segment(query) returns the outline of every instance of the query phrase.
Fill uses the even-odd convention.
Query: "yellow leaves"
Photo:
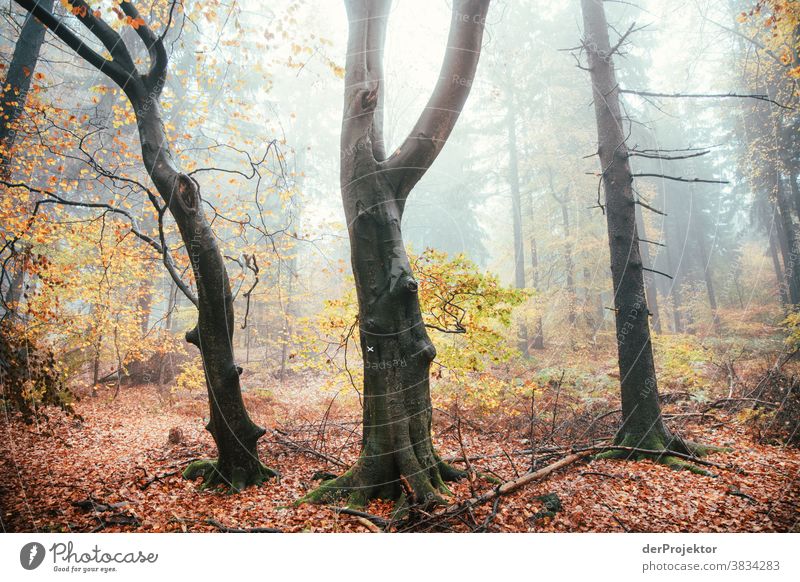
[[[345,68],[338,65],[331,60],[328,64],[330,69],[337,78],[343,79],[345,75]]]

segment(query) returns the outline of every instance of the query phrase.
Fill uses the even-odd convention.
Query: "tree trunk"
[[[522,206],[519,175],[515,109],[512,85],[510,81],[507,87],[508,97],[506,121],[508,137],[508,149],[509,157],[508,180],[511,188],[512,206],[512,223],[514,254],[514,280],[516,289],[524,289],[526,285],[524,247],[522,220]],[[518,341],[518,347],[523,355],[528,355],[528,333],[526,324],[523,319],[520,326]]]
[[[440,493],[447,491],[444,482],[463,475],[443,462],[435,452],[431,438],[432,407],[429,384],[429,366],[437,353],[427,334],[420,310],[416,284],[402,239],[401,222],[407,196],[441,151],[469,94],[480,53],[487,0],[454,0],[450,32],[442,71],[431,98],[408,138],[391,157],[386,158],[382,127],[383,81],[383,48],[390,3],[386,0],[348,0],[349,34],[346,68],[344,110],[341,144],[341,188],[351,247],[351,259],[359,306],[359,332],[364,364],[364,393],[362,451],[355,465],[341,477],[327,482],[303,499],[315,503],[346,493],[353,504],[361,504],[374,497],[401,499],[424,505],[441,502]]]
[[[548,167],[548,177],[550,193],[553,198],[559,205],[564,233],[564,253],[566,284],[568,299],[568,320],[571,326],[574,326],[576,319],[575,307],[576,299],[574,276],[573,252],[571,240],[571,231],[568,208],[566,200],[568,188],[560,197],[556,192],[553,180],[552,169]],[[574,333],[569,336],[574,339]]]
[[[535,237],[532,232],[530,239],[531,273],[532,271],[532,284],[535,292],[539,293],[538,255]],[[530,342],[530,348],[539,350],[544,349],[543,327],[543,323],[541,315],[537,315],[534,333],[533,337]],[[530,199],[531,205],[531,219],[533,215],[532,204],[532,199]],[[533,227],[533,221],[531,220],[531,227]]]
[[[183,473],[190,480],[202,475],[205,487],[225,484],[236,492],[250,485],[258,485],[276,473],[259,462],[257,440],[267,432],[252,422],[244,406],[239,377],[241,370],[236,364],[233,351],[234,309],[229,279],[216,239],[205,216],[198,183],[176,168],[166,139],[159,102],[152,102],[148,110],[143,104],[134,102],[144,164],[177,225],[189,256],[197,288],[196,306],[198,310],[198,325],[186,334],[186,340],[200,349],[205,371],[210,408],[210,420],[206,427],[217,445],[218,457],[215,461],[195,461]]]
[[[797,222],[794,218],[792,205],[781,183],[780,178],[776,176],[774,180],[773,187],[776,206],[780,220],[781,249],[783,254],[785,275],[787,282],[789,299],[792,306],[796,306],[800,301],[800,234]]]
[[[661,325],[658,305],[657,286],[652,272],[644,276],[646,288],[645,289],[647,304],[652,315],[650,320],[653,331],[658,334],[661,334]],[[651,259],[648,244],[647,242],[641,242],[648,240],[644,221],[641,209],[637,204],[636,211],[636,226],[639,239],[639,247],[643,262],[652,267],[653,263]]]
[[[266,431],[252,422],[244,406],[239,379],[240,370],[235,363],[233,349],[234,311],[229,279],[216,239],[205,216],[198,183],[177,169],[167,139],[159,100],[167,77],[168,56],[162,36],[157,36],[141,17],[134,5],[127,1],[120,2],[119,7],[127,17],[140,23],[134,31],[149,52],[150,67],[145,75],[139,72],[130,51],[119,34],[82,0],[72,0],[75,16],[110,53],[111,60],[94,51],[37,0],[14,0],[34,15],[83,59],[105,74],[123,90],[135,112],[143,163],[165,207],[152,196],[149,201],[162,213],[168,210],[178,227],[189,258],[197,290],[196,297],[174,271],[174,266],[164,258],[177,284],[198,308],[198,325],[186,334],[186,340],[199,348],[203,361],[210,407],[210,420],[207,427],[217,445],[218,457],[215,461],[195,461],[185,470],[184,476],[191,479],[204,476],[204,488],[223,484],[236,491],[253,484],[259,484],[276,473],[262,464],[258,458],[257,441]]]
[[[779,252],[779,246],[777,238],[776,226],[777,212],[773,210],[773,219],[768,228],[768,234],[769,250],[777,282],[781,303],[784,307],[789,305],[788,287],[786,278],[780,261]]]
[[[632,186],[632,177],[620,110],[618,86],[614,69],[606,19],[602,0],[581,0],[585,37],[583,46],[588,56],[598,134],[598,151],[602,172],[613,284],[623,420],[615,439],[616,444],[654,450],[672,449],[682,453],[688,447],[666,429],[661,415],[648,316],[641,257],[637,240],[635,201]]]
[[[702,272],[707,294],[709,305],[712,315],[712,324],[715,331],[719,333],[719,320],[717,312],[717,300],[709,265],[710,260],[707,252],[705,236],[702,229],[699,224],[694,224],[689,227],[694,231],[695,241],[697,245],[699,261],[699,267]]]
[[[11,159],[16,135],[15,125],[22,113],[27,99],[27,95],[34,77],[34,73],[38,60],[46,29],[33,15],[28,14],[23,25],[19,38],[16,42],[12,59],[8,69],[8,73],[2,85],[2,96],[0,96],[0,175],[5,174],[6,167]],[[51,12],[55,0],[39,0],[40,7]]]

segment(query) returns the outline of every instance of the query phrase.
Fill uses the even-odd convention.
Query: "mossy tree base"
[[[444,462],[436,456],[436,462],[428,469],[409,476],[398,474],[389,480],[376,470],[370,470],[369,465],[359,460],[355,466],[339,477],[323,482],[320,486],[303,497],[296,503],[333,503],[345,498],[347,507],[362,507],[372,499],[396,500],[399,512],[411,505],[427,507],[446,504],[445,499],[441,496],[452,494],[446,484],[466,477],[466,473]]]
[[[615,446],[651,451],[657,451],[652,453],[624,450],[610,450],[597,454],[594,459],[650,460],[676,470],[687,470],[694,473],[709,476],[715,475],[688,460],[669,454],[676,453],[701,458],[711,453],[726,450],[722,448],[690,442],[664,431],[652,431],[645,436],[630,433],[618,434],[615,440]]]
[[[235,468],[229,476],[223,475],[218,469],[218,461],[207,459],[192,462],[184,471],[182,475],[185,479],[195,480],[199,477],[203,477],[203,482],[199,489],[204,490],[219,488],[227,488],[230,493],[237,493],[250,486],[259,486],[272,478],[280,478],[280,473],[258,462],[258,465],[251,469]]]

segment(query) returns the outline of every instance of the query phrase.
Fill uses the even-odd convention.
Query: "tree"
[[[0,174],[5,173],[5,168],[11,157],[16,135],[15,128],[16,123],[23,111],[27,97],[34,75],[45,33],[45,28],[33,16],[28,15],[25,20],[18,39],[15,45],[12,59],[5,79],[2,86],[2,93],[0,97]],[[47,11],[52,10],[53,0],[40,0],[40,6]]]
[[[12,151],[16,140],[17,124],[23,112],[34,76],[46,29],[33,17],[28,15],[25,20],[18,39],[14,47],[14,51],[6,77],[0,90],[0,178],[5,178],[9,173],[8,165],[12,157]],[[22,295],[25,273],[24,264],[30,249],[22,248],[14,254],[8,265],[8,270],[4,266],[0,280],[0,301],[3,305],[3,317],[16,314],[16,308]],[[48,10],[52,10],[53,0],[42,0],[41,5]],[[8,277],[8,289],[2,294],[2,287]]]
[[[606,216],[611,263],[623,420],[615,439],[617,445],[660,451],[673,451],[686,454],[700,452],[699,448],[672,434],[664,424],[660,408],[643,274],[643,266],[638,243],[636,224],[636,205],[632,185],[633,181],[619,100],[619,91],[612,59],[617,47],[611,48],[603,0],[581,0],[585,37],[582,45],[588,57],[588,68],[591,78],[598,137],[598,153],[605,196],[604,212]],[[660,459],[672,465],[685,465],[674,456]]]
[[[364,364],[363,446],[357,463],[343,475],[325,483],[304,500],[319,501],[347,493],[351,503],[360,504],[373,497],[400,499],[405,488],[411,502],[425,504],[439,502],[447,480],[459,479],[463,474],[441,461],[434,449],[431,437],[432,410],[429,383],[429,367],[437,352],[427,334],[420,309],[418,287],[404,246],[401,224],[406,198],[443,149],[469,95],[478,63],[489,0],[454,0],[446,53],[437,84],[425,108],[408,137],[392,155],[386,156],[383,132],[383,104],[384,100],[383,49],[390,6],[389,0],[348,0],[349,35],[345,80],[344,111],[341,142],[341,188],[351,247],[351,258],[359,307],[359,332]]]
[[[31,13],[84,60],[105,74],[123,91],[135,113],[143,163],[161,199],[147,189],[148,198],[157,211],[160,222],[168,211],[177,224],[190,261],[197,291],[196,296],[177,274],[163,238],[161,244],[141,233],[143,239],[163,254],[165,265],[178,286],[198,309],[197,326],[186,333],[186,340],[199,348],[202,356],[210,406],[210,419],[207,428],[216,442],[218,459],[196,461],[187,468],[183,476],[192,479],[202,475],[205,487],[223,485],[237,491],[276,475],[275,471],[264,466],[258,458],[257,441],[266,431],[251,420],[244,406],[239,379],[241,369],[235,364],[232,343],[234,327],[233,300],[227,271],[214,234],[204,213],[199,184],[192,178],[178,169],[165,130],[160,103],[160,97],[167,78],[168,58],[164,41],[176,4],[171,3],[165,32],[158,36],[144,20],[131,2],[122,0],[118,6],[149,53],[149,71],[143,74],[138,71],[131,51],[119,34],[104,21],[101,15],[82,0],[72,0],[71,12],[105,48],[111,56],[109,60],[84,43],[66,24],[34,0],[14,0]]]

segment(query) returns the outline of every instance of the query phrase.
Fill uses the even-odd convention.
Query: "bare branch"
[[[53,33],[85,60],[110,78],[122,88],[130,79],[129,74],[120,63],[106,59],[86,44],[65,24],[61,20],[45,9],[35,0],[13,0],[19,5],[38,19]]]
[[[691,183],[726,184],[730,182],[726,180],[712,180],[696,178],[686,178],[678,176],[673,176],[661,174],[649,173],[637,173],[632,175],[634,178],[639,177],[650,177],[661,178],[676,181]]]
[[[773,104],[784,109],[795,109],[780,103],[770,98],[765,94],[741,94],[732,92],[715,94],[711,93],[705,94],[664,93],[647,91],[640,91],[620,88],[618,93],[631,94],[644,97],[672,98],[709,99],[742,98],[743,99],[752,99]]]
[[[661,275],[671,280],[674,278],[672,276],[660,271],[649,268],[642,266],[641,268],[645,271],[646,271]]]

